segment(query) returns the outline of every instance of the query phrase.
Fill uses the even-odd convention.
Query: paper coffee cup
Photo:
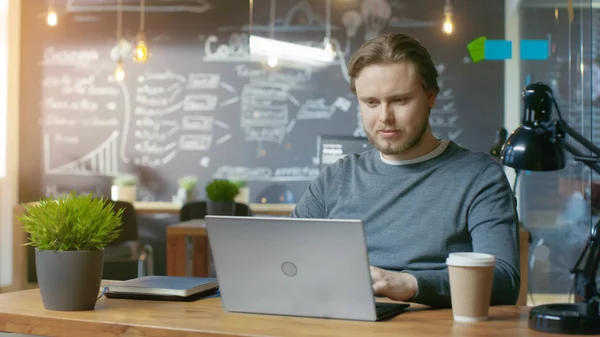
[[[491,297],[495,264],[495,257],[489,254],[465,252],[463,253],[453,253],[449,254],[446,263],[448,267],[451,296],[452,310],[455,321],[464,322],[475,322],[487,320]]]

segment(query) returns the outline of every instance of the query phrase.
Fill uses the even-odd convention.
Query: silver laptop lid
[[[362,320],[375,320],[376,316],[363,225],[359,220],[310,219],[257,217],[205,216],[206,224],[224,309],[228,311],[269,314]]]

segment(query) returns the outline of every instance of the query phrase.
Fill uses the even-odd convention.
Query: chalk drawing
[[[65,175],[88,176],[109,176],[118,174],[117,145],[117,140],[119,135],[119,131],[114,131],[106,140],[97,147],[88,153],[73,161],[57,167],[51,167],[51,155],[50,134],[44,134],[44,172],[46,176]]]

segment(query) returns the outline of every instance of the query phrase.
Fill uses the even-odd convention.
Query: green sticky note
[[[470,55],[473,62],[476,63],[485,59],[485,41],[488,39],[484,36],[481,36],[471,41],[467,46]]]

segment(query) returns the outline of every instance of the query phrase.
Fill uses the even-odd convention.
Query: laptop
[[[408,303],[376,303],[373,292],[362,220],[280,218],[266,217],[213,216],[205,216],[208,237],[224,310],[234,312],[370,321],[383,320],[397,315],[409,307]]]

